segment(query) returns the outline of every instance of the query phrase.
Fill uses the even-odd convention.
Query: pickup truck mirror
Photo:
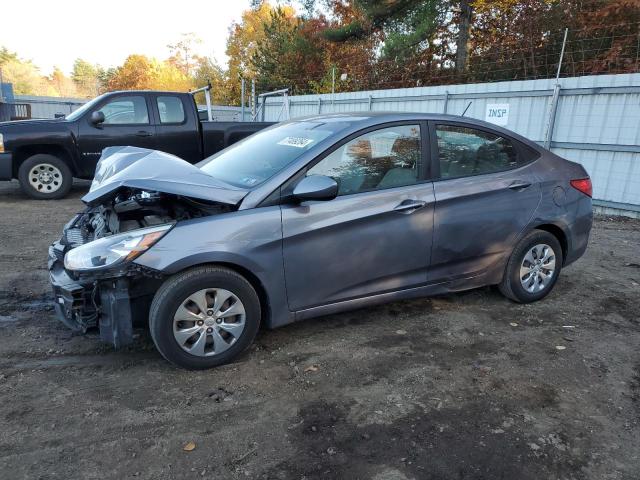
[[[311,175],[302,179],[296,186],[293,191],[293,196],[297,201],[314,200],[330,200],[335,198],[338,193],[338,184],[333,178],[322,175]]]
[[[105,120],[105,116],[103,112],[101,111],[95,111],[91,113],[90,120],[91,123],[96,126],[104,122]]]

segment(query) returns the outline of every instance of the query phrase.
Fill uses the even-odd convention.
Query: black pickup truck
[[[118,91],[104,94],[88,102],[65,118],[50,120],[31,120],[0,123],[0,180],[18,179],[22,188],[29,196],[39,199],[55,199],[65,197],[71,186],[73,177],[91,179],[103,149],[110,146],[134,146],[163,151],[177,156],[193,164],[271,124],[256,122],[224,122],[202,121],[192,94],[188,93],[149,91]]]

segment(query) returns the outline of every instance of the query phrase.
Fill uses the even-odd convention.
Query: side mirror
[[[96,126],[103,123],[105,120],[105,116],[103,112],[101,111],[95,111],[91,113],[90,120],[91,123]]]
[[[323,175],[312,175],[302,179],[296,186],[293,191],[293,197],[299,201],[314,200],[330,200],[335,198],[338,193],[338,184],[334,179]]]

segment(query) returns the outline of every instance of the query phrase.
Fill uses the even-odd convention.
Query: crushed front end
[[[130,255],[110,266],[84,269],[69,269],[65,264],[65,256],[79,247],[94,245],[100,240],[104,241],[123,237],[127,239],[155,229],[168,231],[176,222],[230,211],[231,207],[163,193],[124,188],[111,197],[75,216],[64,228],[62,237],[50,246],[48,254],[48,267],[55,300],[55,308],[60,319],[71,329],[84,332],[93,328],[99,329],[101,339],[118,348],[133,342],[133,326],[146,326],[150,302],[165,277],[162,273],[142,266],[129,260]],[[95,261],[91,257],[86,261]]]
[[[88,207],[65,225],[61,239],[49,247],[48,265],[57,313],[62,321],[72,329],[84,332],[92,328],[98,328],[102,339],[118,347],[131,343],[133,338],[133,326],[146,326],[151,300],[164,279],[163,274],[135,263],[136,258],[150,248],[180,222],[223,213],[235,210],[248,191],[222,183],[182,159],[162,152],[132,147],[109,147],[104,150],[96,168],[96,173],[89,192],[81,199]]]

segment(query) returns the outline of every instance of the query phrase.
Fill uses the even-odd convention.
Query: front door
[[[434,219],[434,239],[429,277],[431,283],[477,276],[496,266],[497,262],[510,252],[516,239],[531,220],[541,198],[540,185],[533,172],[532,161],[537,154],[518,142],[491,131],[461,124],[434,124],[436,142],[434,143],[435,170],[439,170],[440,181],[433,182],[436,201]]]
[[[294,311],[356,298],[423,285],[426,281],[432,238],[434,192],[426,171],[421,125],[399,124],[367,132],[345,143],[307,170],[306,175],[322,174],[334,178],[339,184],[338,198],[328,201],[310,201],[282,206],[283,256],[289,307]]]
[[[103,149],[109,146],[132,146],[155,149],[155,128],[151,119],[149,106],[144,95],[124,95],[108,99],[104,104],[89,112],[85,116],[80,122],[79,133],[79,148],[82,159],[81,164],[85,170],[84,176],[93,176],[95,167]],[[89,121],[92,111],[102,111],[106,120],[100,125],[94,125]]]

